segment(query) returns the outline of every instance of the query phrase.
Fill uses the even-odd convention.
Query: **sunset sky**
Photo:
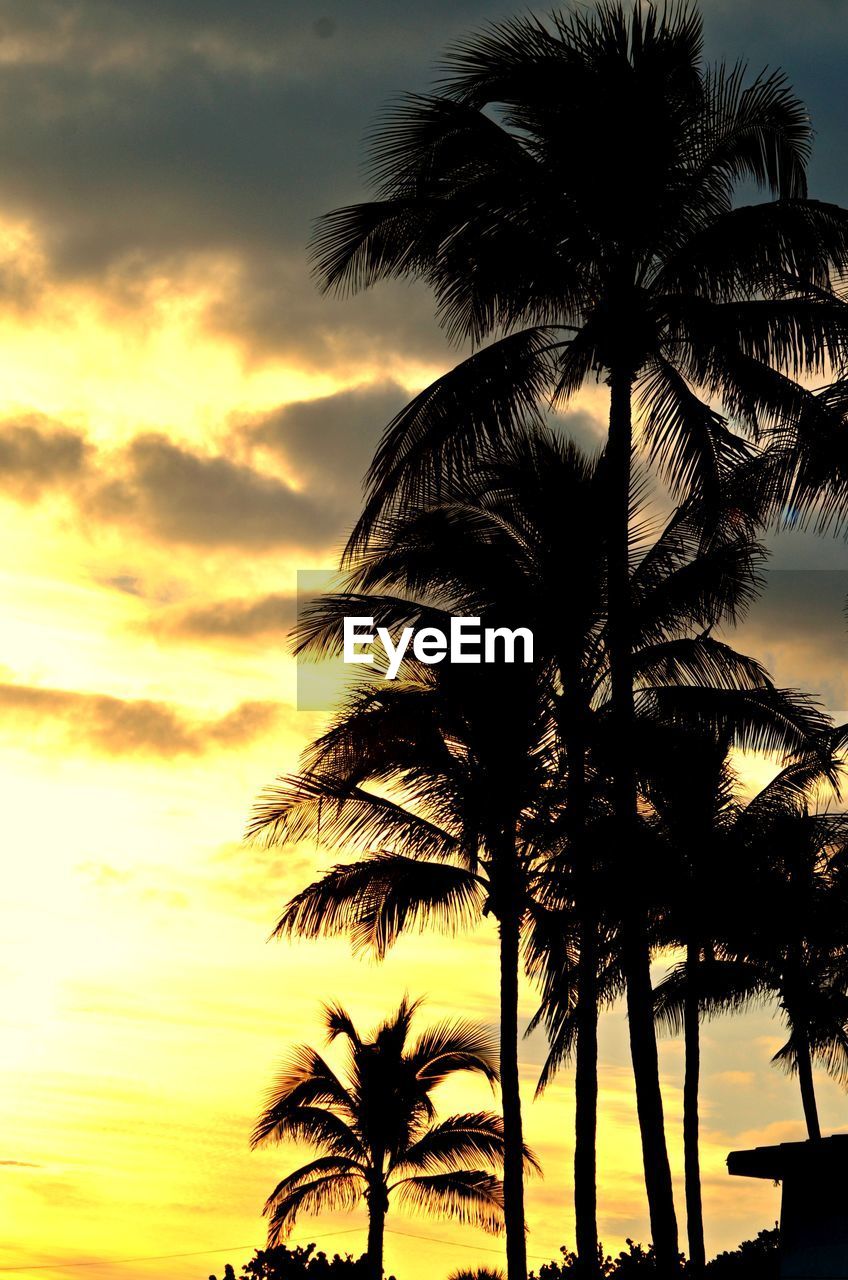
[[[0,599],[0,800],[6,871],[0,916],[0,1273],[115,1280],[127,1276],[196,1280],[245,1261],[264,1238],[261,1202],[297,1154],[290,1149],[250,1154],[247,1136],[275,1067],[293,1042],[319,1040],[321,1000],[340,998],[367,1028],[407,992],[429,995],[422,1022],[456,1012],[493,1022],[497,965],[491,925],[464,939],[407,938],[381,967],[351,958],[344,943],[267,943],[277,909],[327,858],[307,848],[266,851],[240,843],[251,802],[262,785],[295,766],[299,750],[322,724],[320,713],[295,710],[295,667],[286,650],[299,570],[331,567],[358,508],[360,478],[381,428],[403,401],[457,358],[435,328],[425,291],[396,286],[348,302],[321,298],[310,280],[304,252],[312,217],[361,195],[361,139],[387,95],[426,86],[440,49],[460,31],[523,6],[481,0],[0,0]],[[704,1028],[703,1163],[710,1253],[774,1223],[780,1194],[769,1184],[726,1176],[729,1149],[804,1136],[797,1086],[767,1063],[781,1039],[780,1024],[766,1012]],[[817,125],[811,194],[848,203],[847,28],[844,0],[762,0],[706,0],[708,54],[785,66]],[[798,535],[779,539],[770,590],[738,640],[786,683],[819,693],[837,718],[848,719],[845,616],[848,558],[844,545]],[[603,1017],[600,1156],[601,1233],[609,1249],[648,1232],[622,1013]],[[547,1172],[529,1188],[530,1256],[536,1266],[573,1241],[570,1183],[572,1096],[567,1072],[540,1103],[530,1104],[545,1046],[531,1039],[522,1057],[528,1136]],[[499,1242],[442,1223],[390,1215],[386,1265],[403,1280],[440,1280],[456,1265],[498,1261]],[[366,1221],[363,1213],[302,1223],[292,1239],[362,1252]],[[662,1045],[671,1152],[679,1174],[682,1046]],[[577,401],[567,425],[588,443],[603,436],[602,388]],[[848,1098],[824,1078],[819,1083],[824,1130],[848,1129]],[[443,1108],[487,1105],[477,1086],[443,1097]],[[746,776],[764,782],[775,762],[751,761]],[[166,1263],[122,1260],[179,1253]]]

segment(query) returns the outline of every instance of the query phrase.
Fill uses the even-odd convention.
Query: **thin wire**
[[[409,1238],[436,1244],[441,1244],[475,1250],[479,1252],[486,1252],[503,1256],[503,1250],[457,1241],[450,1241],[439,1238],[385,1228],[385,1233]],[[527,1254],[528,1260],[550,1262],[550,1258],[546,1256]]]
[[[254,1249],[255,1245],[251,1243],[237,1246],[231,1246],[165,1255],[149,1255],[118,1259],[97,1259],[81,1261],[57,1261],[49,1263],[6,1266],[0,1265],[0,1273],[58,1269],[62,1268],[98,1266],[114,1266],[141,1262],[166,1260],[231,1253],[235,1253],[244,1249]],[[361,1228],[357,1227],[340,1232],[328,1232],[313,1237],[310,1243],[333,1237],[340,1237],[361,1232]]]
[[[97,1259],[81,1261],[57,1261],[49,1263],[6,1266],[0,1265],[0,1274],[18,1272],[100,1266],[113,1266],[152,1261],[158,1261],[232,1253],[247,1249],[254,1249],[253,1243],[165,1255],[149,1255],[118,1259]],[[403,1231],[385,1227],[385,1234],[413,1239],[436,1245],[465,1248],[488,1253],[502,1255],[502,1250]],[[356,1227],[340,1232],[336,1231],[324,1233],[312,1237],[311,1243],[332,1237],[337,1238],[360,1233],[362,1228]],[[527,1259],[533,1261],[551,1261],[547,1256],[527,1254]]]

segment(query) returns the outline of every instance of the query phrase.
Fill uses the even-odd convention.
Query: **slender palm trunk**
[[[816,1098],[809,1041],[806,1031],[796,1037],[798,1045],[797,1052],[797,1059],[799,1082],[809,1140],[819,1140],[821,1136],[821,1131]]]
[[[586,908],[582,916],[580,927],[580,951],[578,969],[577,1036],[576,1040],[574,1190],[575,1224],[576,1243],[581,1277],[594,1279],[598,1273],[597,1172],[598,1039],[597,962],[597,928],[592,911]]]
[[[700,972],[700,945],[691,939],[687,945],[686,966],[687,975],[684,1014],[684,1035],[685,1053],[683,1119],[685,1185],[688,1243],[691,1269],[694,1276],[702,1276],[706,1263],[699,1154],[699,1100],[700,1054],[699,1024],[700,1014],[699,986]]]
[[[636,828],[637,799],[634,760],[634,713],[629,562],[629,521],[632,432],[631,412],[632,374],[615,368],[610,375],[611,401],[607,459],[609,492],[608,613],[611,689],[616,735],[613,787],[620,846],[624,856],[634,856]],[[646,911],[635,891],[622,929],[630,1045],[634,1074],[646,1188],[653,1237],[660,1275],[673,1276],[678,1269],[678,1235],[665,1133],[654,1017]],[[638,876],[633,876],[633,889],[638,890]]]
[[[368,1199],[369,1215],[369,1222],[367,1252],[368,1280],[383,1280],[383,1263],[385,1220],[387,1209],[387,1202],[384,1191],[379,1188],[371,1192]]]
[[[508,903],[499,920],[500,940],[500,1070],[504,1127],[504,1213],[507,1260],[507,1280],[527,1280],[523,1174],[523,1138],[518,1063],[518,994],[520,917],[515,903]]]
[[[577,896],[579,944],[577,1005],[576,1009],[574,1198],[576,1243],[581,1278],[594,1280],[598,1273],[597,1181],[598,1028],[598,1001],[597,978],[598,952],[593,866],[587,840],[586,755],[586,719],[579,661],[566,674],[567,694],[570,700],[566,738],[567,752],[568,822]]]

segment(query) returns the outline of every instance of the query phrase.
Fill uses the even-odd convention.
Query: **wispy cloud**
[[[0,685],[0,724],[11,730],[17,727],[44,727],[72,740],[75,750],[86,749],[100,755],[161,757],[198,756],[218,750],[236,748],[270,731],[277,721],[282,709],[280,704],[268,702],[243,702],[225,715],[211,719],[198,719],[169,703],[146,700],[125,700],[107,695],[5,683]]]

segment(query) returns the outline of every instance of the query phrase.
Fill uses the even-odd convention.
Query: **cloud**
[[[738,650],[756,655],[765,665],[779,685],[801,689],[819,696],[830,711],[841,716],[848,710],[848,686],[845,675],[848,639],[845,611],[848,592],[848,571],[841,569],[774,569],[767,572],[765,592],[752,608],[748,617],[736,628],[727,632],[727,637]]]
[[[38,1169],[44,1166],[33,1162],[7,1159],[0,1159],[0,1167],[6,1167],[30,1169]]]
[[[207,321],[256,354],[284,351],[302,361],[398,353],[449,359],[425,291],[381,286],[372,297],[337,303],[319,297],[306,269],[305,248],[315,216],[366,195],[360,172],[364,135],[385,100],[405,89],[422,90],[432,86],[434,65],[454,37],[516,11],[512,0],[360,0],[354,10],[342,0],[324,0],[316,7],[293,0],[138,0],[130,6],[109,0],[8,0],[3,12],[0,91],[0,208],[43,234],[54,276],[85,278],[113,297],[123,281],[171,278],[177,291],[191,262],[221,288]],[[800,31],[793,0],[752,0],[743,7],[729,0],[706,0],[705,24],[708,55],[782,64],[811,107],[818,134],[813,166],[813,191],[835,200],[844,194],[842,85],[848,33],[832,0],[811,0],[811,16]]]
[[[168,252],[188,244],[235,245],[302,243],[309,218],[357,183],[361,135],[384,98],[404,87],[428,82],[431,63],[454,33],[493,15],[490,0],[433,0],[424,12],[410,0],[365,0],[353,13],[344,0],[326,0],[317,13],[292,0],[180,0],[139,0],[131,6],[115,6],[111,0],[10,0],[4,10],[4,77],[0,89],[17,103],[16,121],[0,128],[0,147],[14,166],[0,177],[0,186],[38,210],[65,239],[67,249],[74,238],[102,263],[148,244]],[[109,233],[98,247],[91,232],[106,221]]]
[[[137,436],[126,447],[109,452],[96,452],[80,432],[35,416],[28,420],[13,419],[0,423],[0,495],[22,502],[32,502],[63,487],[78,503],[86,519],[129,526],[158,541],[208,548],[238,546],[260,551],[282,546],[318,548],[337,536],[345,521],[352,518],[353,509],[342,511],[337,495],[316,488],[315,494],[293,488],[278,477],[220,454],[193,451],[156,432]],[[123,574],[111,580],[115,588],[137,594],[138,582],[133,574]]]
[[[101,585],[126,595],[140,597],[144,594],[140,579],[132,574],[116,574],[98,580]]]
[[[310,487],[339,494],[357,503],[361,497],[363,477],[384,428],[410,398],[404,388],[392,381],[345,390],[333,395],[283,406],[250,425],[245,437],[251,446],[265,449],[291,466],[300,481]]]
[[[296,620],[297,601],[295,596],[278,593],[273,593],[253,599],[230,599],[173,610],[152,621],[151,629],[160,634],[199,640],[247,640],[272,636],[283,638],[289,633]]]
[[[159,540],[207,547],[238,546],[266,550],[284,543],[294,546],[320,546],[338,529],[338,514],[331,505],[291,488],[278,479],[220,455],[195,453],[160,434],[150,433],[135,438],[118,460],[124,472],[117,479],[101,483],[90,499],[90,510],[102,519],[135,525]]]
[[[254,355],[264,346],[324,361],[340,341],[359,353],[384,347],[417,353],[444,351],[424,291],[380,290],[380,301],[333,304],[319,298],[307,269],[305,250],[315,216],[364,195],[359,175],[363,136],[384,99],[403,88],[426,86],[432,60],[452,34],[494,13],[483,0],[437,0],[424,11],[409,1],[370,0],[353,11],[339,0],[327,0],[317,15],[299,3],[270,0],[145,1],[120,7],[107,0],[11,0],[4,10],[0,92],[0,207],[7,216],[32,225],[43,241],[53,277],[84,279],[114,297],[123,281],[172,278],[177,286],[189,263],[204,265],[208,284],[231,274],[209,323],[250,344]]]
[[[86,749],[97,755],[164,758],[201,755],[242,746],[270,731],[278,720],[282,708],[277,703],[254,701],[243,702],[221,717],[200,721],[169,703],[147,700],[125,700],[107,695],[82,693],[61,689],[0,683],[0,724],[13,731],[23,725],[31,729],[43,727],[71,740],[75,750]]]
[[[747,1087],[753,1085],[756,1081],[756,1076],[754,1072],[745,1070],[731,1069],[714,1073],[712,1079],[717,1082],[735,1087]]]
[[[35,414],[5,422],[0,433],[0,493],[24,502],[35,502],[44,491],[75,480],[85,472],[90,454],[90,447],[80,433],[39,415]]]

